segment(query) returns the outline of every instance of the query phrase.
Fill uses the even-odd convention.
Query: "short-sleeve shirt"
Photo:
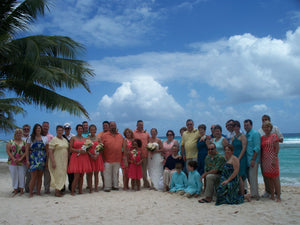
[[[122,152],[123,138],[121,134],[120,133],[116,133],[114,136],[111,132],[107,132],[102,135],[102,142],[104,145],[104,154],[105,162],[112,163],[121,162],[122,158]]]
[[[49,149],[60,150],[64,149],[68,149],[69,145],[68,141],[64,138],[60,139],[60,138],[55,137],[50,141],[49,145]]]
[[[20,159],[25,153],[25,148],[26,142],[25,140],[21,140],[23,141],[18,145],[13,139],[7,142],[11,144],[10,153],[15,157],[13,158]],[[18,162],[17,165],[9,156],[8,160],[8,164],[11,165],[16,165],[20,166],[22,165],[26,165],[26,158],[24,158],[22,162]]]
[[[148,143],[148,141],[150,137],[149,133],[147,131],[143,130],[144,131],[135,130],[134,132],[133,130],[133,135],[135,139],[140,139],[142,142],[141,153],[142,151],[142,157],[147,157],[148,155],[148,153],[146,147]]]
[[[199,132],[195,127],[191,132],[187,131],[184,132],[182,136],[182,139],[181,146],[184,146],[186,157],[188,159],[197,158],[198,153],[197,142],[197,141],[200,136],[200,134]]]
[[[209,154],[206,156],[205,161],[205,172],[208,172],[212,170],[216,170],[220,172],[219,173],[221,172],[224,165],[226,161],[223,155],[222,155],[218,153],[213,157]]]

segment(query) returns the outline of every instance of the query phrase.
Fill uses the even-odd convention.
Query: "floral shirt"
[[[25,140],[22,140],[21,144],[19,146],[13,139],[8,142],[9,144],[10,142],[11,146],[10,151],[13,156],[17,159],[20,159],[25,152],[25,148],[26,142]],[[22,162],[15,163],[9,156],[8,160],[8,164],[10,165],[19,166],[26,165],[26,158],[25,156]]]

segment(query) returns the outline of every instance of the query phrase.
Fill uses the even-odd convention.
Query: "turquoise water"
[[[284,134],[284,142],[280,146],[279,157],[280,175],[281,185],[291,185],[300,186],[300,133],[297,134]],[[0,162],[6,162],[7,160],[6,147],[6,143],[0,140]],[[261,174],[259,169],[259,183],[263,183]],[[179,142],[181,139],[180,137],[175,137]],[[165,140],[165,137],[160,139]]]

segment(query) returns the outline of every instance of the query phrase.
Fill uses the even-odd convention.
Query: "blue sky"
[[[186,1],[180,0],[133,0],[129,1],[113,0],[84,0],[55,1],[49,12],[32,26],[30,34],[66,35],[85,45],[87,52],[82,58],[90,63],[96,75],[90,82],[91,93],[79,88],[72,90],[57,90],[61,93],[81,102],[88,111],[91,117],[90,123],[100,126],[103,120],[115,120],[121,132],[126,126],[135,129],[137,119],[144,120],[146,130],[157,128],[162,137],[168,129],[173,129],[178,136],[180,127],[184,126],[186,119],[192,118],[197,126],[204,122],[208,127],[212,124],[220,124],[225,129],[224,123],[231,118],[241,121],[249,118],[253,120],[255,130],[260,128],[262,114],[269,114],[276,125],[284,132],[299,132],[300,118],[299,90],[300,82],[300,1],[292,0],[192,0]],[[50,121],[50,132],[55,133],[55,126],[69,121],[72,127],[86,119],[75,117],[63,112],[48,112],[43,108],[26,106],[27,116],[17,116],[17,123],[20,127],[24,122],[32,125],[36,122]]]

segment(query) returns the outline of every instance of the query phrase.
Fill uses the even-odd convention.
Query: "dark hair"
[[[109,126],[110,125],[109,121],[103,121],[102,124],[103,126],[106,122]]]
[[[142,122],[144,121],[142,120],[138,120],[137,123]]]
[[[82,124],[77,124],[76,127],[76,132],[80,126],[81,127],[83,128]]]
[[[91,124],[89,127],[89,132],[92,126],[93,127],[97,130],[97,128],[95,124]]]
[[[226,124],[230,123],[231,122],[235,122],[233,121],[235,120],[231,119],[227,121]]]
[[[175,165],[175,169],[182,169],[183,168],[182,163],[177,162]]]
[[[216,148],[216,147],[215,143],[210,142],[209,145],[214,145],[214,148]]]
[[[83,121],[82,124],[87,123],[89,123],[87,121]]]
[[[241,125],[240,127],[240,122],[239,121],[235,121],[234,120],[233,125],[239,127],[240,129]]]
[[[134,143],[132,142],[136,142],[139,148],[142,146],[142,143],[140,139],[135,139],[131,142]]]
[[[37,127],[40,127],[42,133],[42,126],[41,125],[37,123],[38,124],[35,124],[32,130],[31,137],[31,141],[34,142],[36,135],[36,131]]]
[[[227,145],[226,145],[224,149],[227,147],[231,150],[230,151],[234,152],[232,151],[234,151],[234,146],[230,144],[229,144]]]
[[[247,118],[244,122],[244,123],[248,123],[249,122],[251,126],[253,125],[252,120],[248,119]]]
[[[189,160],[188,165],[194,169],[195,171],[197,169],[198,165],[199,164],[195,161],[190,161]]]
[[[198,126],[198,130],[201,128],[205,130],[206,132],[206,125],[204,124],[202,124]]]
[[[262,119],[264,116],[265,118],[266,116],[271,123],[271,119],[270,116],[265,114],[265,115],[262,116]]]
[[[158,132],[156,128],[151,128],[150,133],[152,130],[156,130],[155,131],[157,134]]]
[[[57,125],[56,128],[56,130],[60,128],[64,129],[65,128],[61,125]]]
[[[193,120],[191,119],[187,119],[186,124],[189,122],[192,122],[194,124]]]
[[[180,129],[180,133],[182,130],[185,131],[187,130],[187,127],[183,127],[181,128]]]
[[[168,130],[166,134],[167,137],[168,135],[168,133],[172,133],[173,138],[175,135],[173,131],[172,130]]]
[[[222,127],[221,126],[217,124],[216,126],[215,124],[214,131],[217,129],[219,129],[222,133]]]
[[[49,122],[47,121],[45,121],[41,124],[47,123],[49,126]]]

